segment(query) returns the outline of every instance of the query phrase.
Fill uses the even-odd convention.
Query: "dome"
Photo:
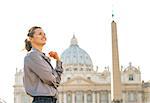
[[[68,48],[62,53],[61,57],[62,63],[63,61],[63,66],[68,66],[68,67],[72,66],[71,67],[75,66],[76,67],[80,67],[78,66],[85,68],[92,68],[93,66],[92,60],[91,59],[87,52],[80,48],[79,46],[76,38],[74,34],[72,40],[71,38],[71,43],[69,47],[70,48]]]

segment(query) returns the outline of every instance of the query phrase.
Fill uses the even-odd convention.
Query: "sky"
[[[24,48],[24,41],[27,37],[27,33],[29,28],[36,25],[42,27],[46,34],[47,38],[47,43],[44,50],[46,52],[53,50],[57,51],[59,55],[67,48],[69,47],[71,39],[74,33],[78,40],[79,46],[87,52],[90,56],[93,62],[94,68],[98,66],[101,71],[105,66],[109,66],[111,68],[112,63],[111,58],[111,35],[112,9],[115,16],[114,19],[116,21],[118,28],[118,35],[119,55],[120,63],[125,69],[129,64],[129,62],[132,62],[132,65],[136,67],[140,67],[141,72],[142,80],[146,81],[150,80],[150,74],[149,76],[150,68],[150,45],[150,35],[149,37],[150,32],[149,28],[150,20],[150,11],[149,0],[4,0],[0,2],[0,36],[1,38],[0,42],[1,46],[0,55],[0,94],[0,98],[2,98],[8,103],[13,103],[13,93],[14,77],[17,67],[18,70],[23,68],[23,58],[26,52],[21,50]]]

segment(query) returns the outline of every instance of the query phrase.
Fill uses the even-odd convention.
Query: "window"
[[[108,103],[108,93],[106,92],[101,92],[100,95],[100,103]]]
[[[70,80],[72,78],[68,77],[67,80]]]
[[[92,103],[92,94],[87,94],[87,103]]]
[[[77,71],[77,68],[74,68],[74,71]]]
[[[72,103],[72,98],[71,94],[67,94],[67,103]]]
[[[128,95],[128,102],[136,102],[136,93],[134,92],[129,92]]]
[[[80,68],[80,71],[83,71],[83,68]]]
[[[91,71],[91,69],[90,68],[86,68],[87,71]]]
[[[134,80],[133,75],[134,74],[130,74],[129,77],[129,81],[133,81]]]
[[[87,77],[87,79],[91,80],[91,77]]]
[[[83,103],[84,99],[83,100],[84,96],[83,98],[83,93],[81,92],[77,92],[76,95],[75,99],[76,103]]]

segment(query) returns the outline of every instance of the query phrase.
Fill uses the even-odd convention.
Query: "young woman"
[[[27,37],[28,35],[28,39],[25,40],[25,47],[28,52],[24,59],[24,72],[23,83],[27,94],[33,97],[33,102],[31,103],[56,103],[58,92],[57,87],[58,87],[61,80],[61,75],[63,71],[62,64],[57,53],[52,51],[49,53],[50,57],[54,58],[56,61],[56,68],[54,69],[50,62],[50,58],[45,55],[42,51],[43,47],[46,43],[46,36],[44,32],[41,27],[33,26],[29,31]]]

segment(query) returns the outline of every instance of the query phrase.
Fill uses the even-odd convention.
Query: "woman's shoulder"
[[[38,56],[38,53],[35,51],[31,51],[33,50],[30,51],[26,54],[25,59],[30,58],[37,56]]]
[[[26,56],[25,55],[25,59],[29,60],[28,59],[34,60],[38,60],[41,59],[42,61],[42,56],[41,55],[38,51],[34,50],[30,50],[32,51],[28,52]]]
[[[24,58],[24,65],[28,65],[34,61],[35,61],[38,55],[37,54],[35,51],[29,51]]]

